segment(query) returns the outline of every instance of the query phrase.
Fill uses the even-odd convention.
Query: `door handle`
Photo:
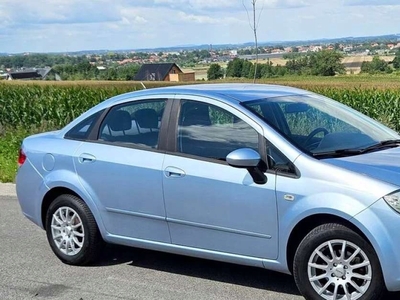
[[[185,176],[186,175],[184,171],[181,169],[174,167],[166,167],[164,171],[165,176],[171,178],[180,178]]]
[[[85,163],[94,162],[96,159],[96,157],[92,155],[87,153],[84,153],[79,156],[79,162],[81,163]]]

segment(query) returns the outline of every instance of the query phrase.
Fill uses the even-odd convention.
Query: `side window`
[[[270,170],[272,170],[276,171],[281,174],[295,174],[296,172],[295,168],[292,162],[280,151],[274,146],[270,144],[268,146],[268,141],[267,143],[267,156],[268,166]]]
[[[93,126],[104,111],[105,110],[102,110],[92,115],[79,123],[70,130],[65,134],[65,138],[72,139],[83,140],[87,139]]]
[[[99,140],[116,143],[124,143],[153,148],[157,148],[158,144],[158,139],[161,120],[166,102],[166,100],[152,100],[148,101],[141,101],[131,102],[127,104],[120,105],[112,108],[103,121],[100,128]]]
[[[227,155],[232,151],[241,148],[251,148],[258,151],[258,133],[249,125],[237,117],[225,110],[210,104],[193,101],[188,101],[184,100],[181,105],[178,128],[178,151],[182,153],[221,160],[225,160]]]

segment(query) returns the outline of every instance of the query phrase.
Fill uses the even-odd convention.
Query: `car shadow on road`
[[[112,245],[108,245],[99,260],[95,266],[104,266],[127,263],[132,266],[200,278],[254,288],[267,290],[292,295],[300,295],[291,276],[266,270],[261,268],[250,267],[190,257],[134,248]]]
[[[107,245],[98,261],[94,266],[108,266],[122,264],[143,268],[200,278],[232,284],[282,293],[286,294],[299,296],[300,294],[295,284],[293,277],[288,275],[259,268],[238,265],[172,254],[142,249],[113,245]],[[400,293],[389,293],[382,298],[388,300],[396,300],[400,299]]]

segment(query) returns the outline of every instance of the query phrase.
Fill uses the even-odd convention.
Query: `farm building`
[[[7,79],[10,80],[44,80],[48,79],[55,80],[61,80],[60,76],[56,73],[54,71],[52,68],[35,68],[33,69],[26,69],[14,71],[11,71],[7,73]]]
[[[184,73],[175,63],[155,63],[153,64],[143,64],[135,77],[135,81],[165,81],[180,82],[195,81],[195,72],[188,73]]]

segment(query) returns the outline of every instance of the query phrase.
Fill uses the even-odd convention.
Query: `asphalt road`
[[[9,185],[7,193],[0,186],[0,299],[66,299],[70,300],[107,299],[235,299],[303,299],[299,294],[292,277],[262,269],[235,265],[144,250],[110,245],[106,247],[100,260],[96,265],[87,267],[74,267],[63,264],[54,256],[49,247],[45,236],[45,232],[22,216],[17,200],[12,191],[13,187]],[[390,295],[384,299],[400,299],[400,293]]]

